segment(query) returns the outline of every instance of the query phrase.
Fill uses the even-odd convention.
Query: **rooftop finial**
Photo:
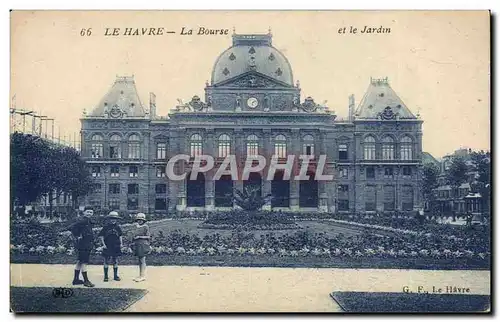
[[[272,33],[270,25],[268,29],[268,34],[271,35]]]
[[[237,34],[236,33],[236,30],[234,26],[233,27],[233,35]]]

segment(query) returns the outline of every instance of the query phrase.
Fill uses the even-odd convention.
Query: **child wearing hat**
[[[139,277],[135,278],[134,281],[139,282],[145,281],[146,265],[146,260],[145,256],[150,252],[151,248],[149,243],[150,239],[150,234],[148,225],[146,223],[146,215],[143,213],[138,213],[135,218],[135,225],[132,230],[132,238],[134,242],[134,254],[138,257],[139,261],[139,267],[140,273]]]
[[[116,211],[112,211],[108,214],[106,224],[99,233],[100,240],[104,248],[102,253],[104,258],[104,282],[109,282],[108,273],[109,264],[113,265],[114,280],[119,281],[121,280],[118,274],[118,263],[117,258],[121,255],[122,239],[122,230],[118,224],[118,220],[121,219],[119,215]]]

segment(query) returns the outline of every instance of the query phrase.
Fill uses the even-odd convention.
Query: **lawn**
[[[119,312],[124,310],[144,296],[147,291],[138,289],[101,289],[97,288],[93,289],[75,288],[71,288],[73,295],[66,298],[54,297],[53,292],[54,289],[49,287],[10,287],[10,297],[11,311],[18,313],[92,313]]]
[[[482,295],[433,294],[401,293],[376,292],[374,293],[365,292],[333,292],[331,296],[341,307],[345,312],[354,313],[428,313],[459,313],[491,312],[490,296]]]
[[[323,233],[330,237],[333,237],[341,233],[347,237],[359,235],[363,232],[363,229],[350,227],[343,225],[330,222],[320,221],[298,221],[297,223],[300,227],[300,229],[294,230],[263,230],[253,231],[256,237],[272,233],[278,236],[291,233],[298,230],[313,233]],[[233,231],[225,229],[203,229],[197,227],[204,221],[200,220],[168,220],[149,224],[151,234],[156,235],[161,231],[166,234],[179,230],[182,232],[191,233],[196,233],[200,235],[200,237],[217,233],[223,236],[230,236]]]

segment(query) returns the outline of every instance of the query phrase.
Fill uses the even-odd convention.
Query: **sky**
[[[354,94],[358,104],[370,83],[370,77],[379,78],[388,77],[391,86],[415,115],[419,112],[423,121],[423,149],[438,158],[461,147],[490,150],[490,20],[488,11],[226,11],[12,11],[11,19],[11,97],[15,96],[15,108],[36,111],[55,119],[56,135],[69,136],[79,132],[83,109],[91,111],[106,93],[117,76],[134,76],[142,103],[147,107],[150,91],[156,94],[158,115],[167,115],[179,98],[188,101],[194,94],[203,97],[205,81],[210,80],[213,64],[220,53],[231,46],[233,27],[238,34],[272,32],[274,46],[287,57],[292,67],[294,79],[300,81],[303,97],[311,96],[318,102],[323,102],[340,117],[347,116],[349,95]],[[177,32],[160,36],[104,36],[107,28],[159,28]],[[361,30],[366,26],[390,28],[391,33],[373,34],[340,34],[339,29],[352,26]],[[228,35],[179,35],[183,27],[197,33],[198,28],[229,29]],[[80,36],[82,29],[91,29],[91,36]],[[16,125],[23,127],[19,117]]]

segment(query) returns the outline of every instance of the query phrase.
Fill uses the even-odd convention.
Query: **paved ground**
[[[102,278],[102,266],[90,266],[89,275],[98,288],[143,288],[149,291],[144,297],[129,308],[129,312],[208,312],[334,312],[341,309],[328,295],[333,291],[402,292],[405,285],[416,292],[418,286],[431,291],[433,286],[441,289],[447,286],[470,287],[470,294],[490,295],[490,271],[440,271],[356,269],[262,268],[197,267],[162,266],[148,268],[148,281],[141,283],[132,282],[132,278],[136,276],[138,269],[132,266],[119,268],[124,281],[103,283]],[[44,286],[53,287],[70,286],[73,267],[68,265],[11,264],[11,286]]]

